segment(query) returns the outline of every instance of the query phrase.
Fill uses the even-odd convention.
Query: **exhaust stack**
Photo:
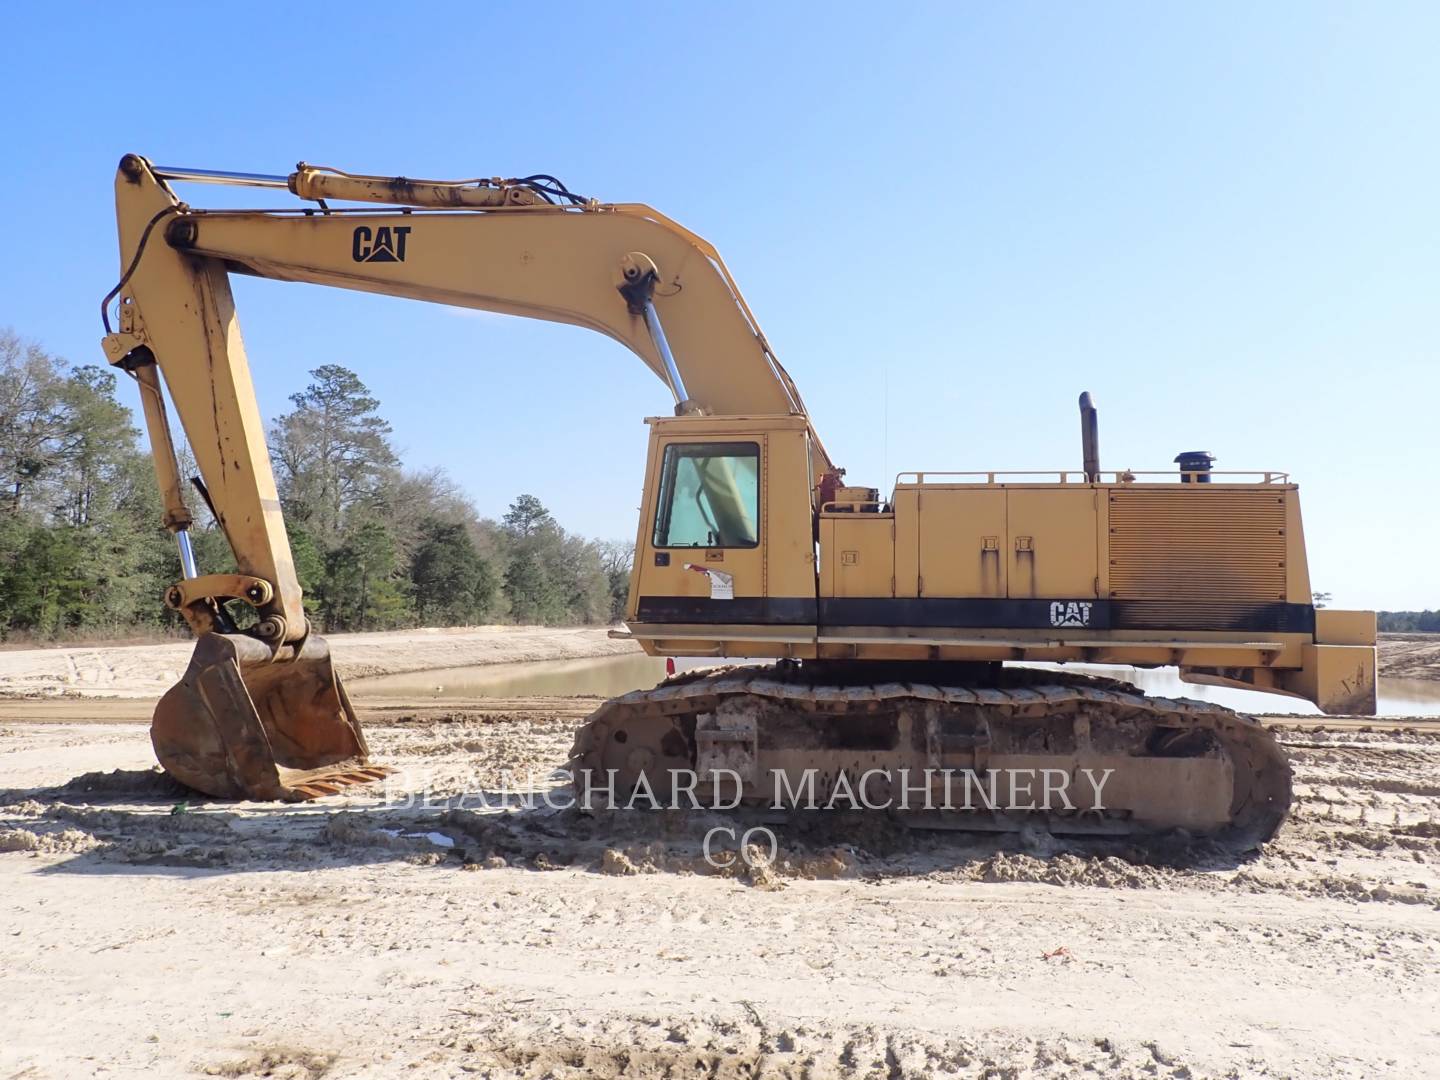
[[[1087,390],[1080,395],[1079,400],[1081,423],[1083,469],[1087,483],[1097,483],[1100,477],[1098,438],[1098,412]]]

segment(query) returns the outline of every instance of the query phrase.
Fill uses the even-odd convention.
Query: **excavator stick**
[[[186,785],[215,798],[300,801],[333,794],[347,786],[372,782],[394,771],[369,763],[368,750],[353,708],[333,668],[327,643],[310,635],[290,657],[278,659],[264,643],[246,635],[212,632],[201,636],[184,677],[158,702],[150,733],[157,758],[168,773]]]
[[[230,286],[226,262],[183,254],[165,237],[188,211],[142,158],[123,158],[115,183],[123,276],[102,305],[107,334],[103,344],[108,359],[137,379],[168,529],[176,536],[184,579],[168,591],[164,602],[183,616],[199,638],[189,668],[157,706],[150,731],[159,763],[177,780],[211,797],[296,801],[314,798],[384,777],[390,770],[372,765],[353,707],[335,673],[326,642],[310,633]],[[194,519],[187,504],[167,413],[166,391],[187,437],[201,479],[195,484],[235,556],[235,573],[200,573],[187,535]],[[222,606],[233,599],[249,604],[257,621],[249,634],[236,633]],[[110,321],[110,300],[117,301],[118,326]]]

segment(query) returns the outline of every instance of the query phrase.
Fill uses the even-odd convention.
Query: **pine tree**
[[[497,586],[496,578],[490,566],[479,554],[464,525],[429,518],[422,529],[422,538],[411,563],[411,578],[415,605],[421,622],[428,625],[473,624],[483,622],[490,615]]]
[[[378,415],[379,403],[353,371],[331,363],[310,371],[313,380],[304,391],[290,396],[296,409],[274,420],[270,433],[271,454],[285,511],[297,525],[303,525],[323,548],[339,544],[347,510],[374,499],[399,461],[389,441],[391,426]]]

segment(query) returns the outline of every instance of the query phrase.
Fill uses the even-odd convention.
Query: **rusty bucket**
[[[370,764],[368,749],[353,708],[333,668],[327,643],[319,637],[308,637],[297,650],[287,647],[276,654],[263,642],[241,634],[208,633],[201,636],[183,678],[159,701],[152,720],[151,739],[159,762],[176,780],[213,798],[300,801],[334,793],[348,785],[370,783],[394,770]]]

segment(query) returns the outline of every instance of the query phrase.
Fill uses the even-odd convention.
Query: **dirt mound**
[[[237,1080],[252,1077],[276,1080],[319,1080],[329,1074],[339,1055],[332,1053],[315,1053],[306,1051],[276,1048],[259,1051],[241,1058],[214,1065],[205,1066],[200,1069],[203,1075],[230,1078]]]
[[[0,830],[0,852],[32,852],[50,854],[82,854],[94,849],[100,843],[90,834],[79,830],[69,829],[52,832],[36,831],[20,828]]]
[[[1155,888],[1173,884],[1173,873],[1160,868],[1132,864],[1112,856],[1085,858],[1066,852],[1047,858],[1001,852],[967,867],[965,873],[972,880],[988,882],[1034,882],[1062,886],[1084,886],[1110,888]]]
[[[165,799],[197,797],[195,792],[176,781],[158,767],[144,770],[117,769],[109,772],[87,772],[47,792],[57,798],[81,796],[115,799]]]
[[[870,1076],[901,1080],[947,1075],[1040,1080],[1081,1075],[1160,1078],[1196,1076],[1181,1054],[1164,1048],[1157,1041],[1129,1042],[1100,1038],[998,1036],[979,1039],[893,1028],[883,1024],[832,1025],[788,1019],[743,1000],[730,1013],[680,1017],[646,1014],[609,1017],[575,1030],[541,1030],[507,1018],[475,1014],[442,1044],[456,1054],[462,1070],[496,1078],[530,1078],[554,1076],[596,1076],[648,1080],[688,1075],[737,1080],[760,1076],[791,1080]]]

